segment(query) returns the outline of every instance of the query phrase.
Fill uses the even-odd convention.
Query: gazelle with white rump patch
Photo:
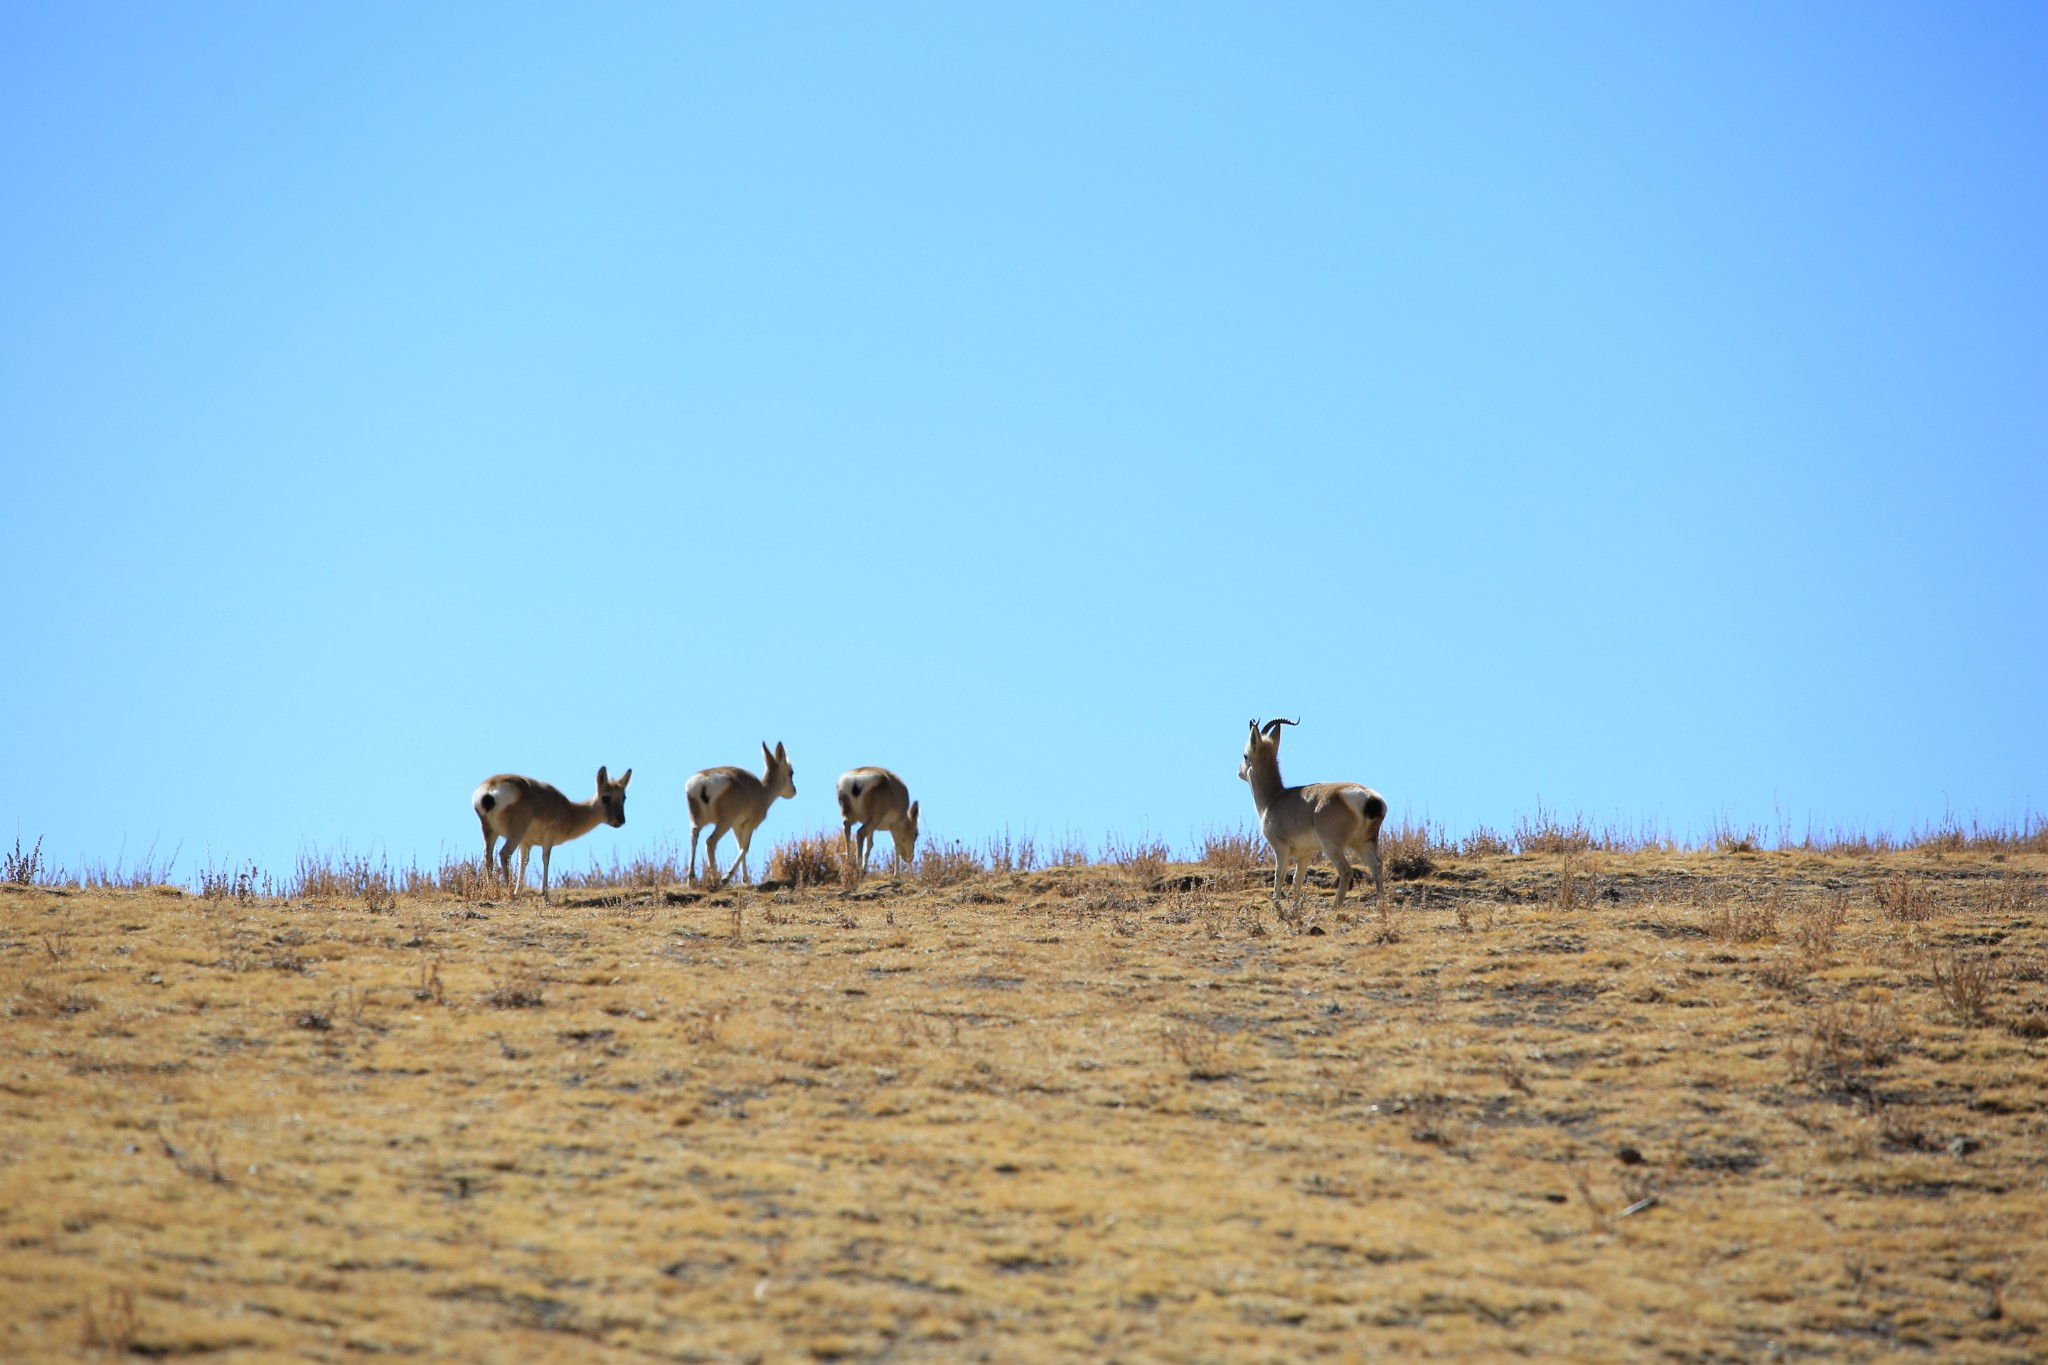
[[[520,862],[518,878],[511,889],[514,899],[524,884],[531,848],[540,847],[543,857],[543,900],[548,901],[551,852],[554,846],[579,838],[601,823],[617,828],[624,825],[626,789],[632,774],[629,768],[615,783],[608,778],[607,769],[601,766],[596,775],[597,792],[589,801],[573,802],[550,783],[506,773],[490,777],[473,791],[472,806],[480,820],[485,846],[484,867],[490,871],[498,838],[505,840],[499,859],[499,876],[509,879],[512,854],[516,846]]]
[[[685,794],[692,824],[692,846],[689,876],[695,880],[699,834],[707,824],[713,828],[706,850],[707,872],[714,884],[722,881],[717,869],[716,844],[728,829],[733,830],[740,853],[725,875],[739,869],[743,880],[751,880],[746,861],[751,839],[775,799],[782,797],[795,798],[793,771],[780,741],[771,752],[764,741],[762,748],[766,766],[760,778],[739,767],[718,767],[697,772],[686,783]]]
[[[837,781],[837,799],[843,819],[848,862],[856,868],[854,878],[856,885],[866,874],[876,831],[885,830],[891,834],[893,843],[892,874],[898,872],[904,862],[914,860],[914,848],[918,836],[919,804],[911,800],[905,782],[888,769],[864,766],[847,772]]]
[[[1280,727],[1300,722],[1275,719],[1262,728],[1254,718],[1238,776],[1250,783],[1263,834],[1276,857],[1272,898],[1276,910],[1280,903],[1280,890],[1290,865],[1294,867],[1297,903],[1305,893],[1307,864],[1321,851],[1337,869],[1335,909],[1341,906],[1355,873],[1345,853],[1355,850],[1373,875],[1376,892],[1385,892],[1378,836],[1388,805],[1379,793],[1362,784],[1342,782],[1287,787],[1279,770]]]

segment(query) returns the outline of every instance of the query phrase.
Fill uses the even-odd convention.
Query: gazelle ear
[[[919,820],[920,808],[918,801],[913,801],[910,806],[908,814],[913,824]]]
[[[776,759],[781,760],[785,759],[786,755],[783,742],[778,741],[774,752]]]
[[[775,756],[774,752],[770,750],[766,742],[762,742],[761,748],[765,761],[771,764],[775,761]]]
[[[605,766],[601,766],[597,772],[596,779],[597,786],[601,789],[608,784],[607,769]]]
[[[619,787],[623,789],[629,784],[632,775],[632,771],[629,767],[622,775],[618,782]]]

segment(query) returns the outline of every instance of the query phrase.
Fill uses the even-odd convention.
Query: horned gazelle
[[[772,752],[764,742],[762,748],[766,766],[760,778],[739,767],[718,767],[697,772],[686,783],[685,794],[692,824],[692,846],[689,876],[695,880],[699,834],[707,824],[713,828],[706,850],[707,870],[714,884],[720,881],[716,859],[716,845],[727,829],[733,830],[740,852],[726,875],[738,868],[744,880],[751,880],[746,861],[751,839],[775,798],[796,796],[792,768],[780,741]]]
[[[510,877],[510,862],[515,846],[519,854],[519,875],[511,890],[514,899],[524,884],[531,848],[540,847],[543,857],[543,900],[549,900],[551,848],[583,836],[601,822],[616,828],[624,825],[626,789],[632,774],[630,768],[615,782],[609,780],[606,768],[600,767],[596,776],[596,794],[589,801],[573,802],[550,783],[512,774],[500,774],[487,779],[474,790],[471,803],[480,820],[485,845],[484,866],[489,872],[498,838],[506,840],[499,858],[499,877]]]
[[[891,833],[893,844],[892,873],[899,870],[903,862],[913,860],[918,831],[919,805],[909,797],[907,786],[901,778],[885,768],[865,767],[844,772],[837,784],[837,799],[844,823],[846,852],[849,864],[855,867],[855,884],[865,877],[876,832],[883,829]]]
[[[1280,903],[1280,890],[1291,863],[1294,867],[1297,902],[1305,893],[1307,865],[1319,851],[1329,858],[1337,872],[1335,908],[1340,907],[1354,876],[1346,851],[1356,851],[1371,871],[1377,892],[1385,892],[1378,833],[1388,808],[1383,796],[1363,784],[1340,782],[1287,787],[1281,777],[1278,758],[1280,727],[1299,722],[1275,719],[1262,728],[1254,718],[1238,776],[1250,783],[1263,835],[1276,856],[1272,899],[1276,910]]]

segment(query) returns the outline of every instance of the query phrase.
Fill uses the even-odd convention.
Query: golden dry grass
[[[1605,851],[1564,839],[1552,853],[1462,855],[1421,844],[1385,903],[1279,921],[1227,838],[1211,864],[1167,864],[1151,846],[1123,863],[870,878],[862,889],[580,888],[515,904],[385,882],[285,899],[225,880],[200,896],[167,889],[0,887],[0,1358],[35,1361],[127,1352],[262,1358],[1095,1360],[1503,1359],[2032,1361],[2048,1353],[2047,856],[1924,849],[1868,854]]]

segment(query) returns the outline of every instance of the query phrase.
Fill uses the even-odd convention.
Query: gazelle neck
[[[1270,754],[1262,754],[1250,764],[1250,782],[1256,806],[1262,811],[1285,789],[1280,772],[1276,751]]]

